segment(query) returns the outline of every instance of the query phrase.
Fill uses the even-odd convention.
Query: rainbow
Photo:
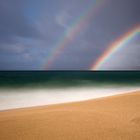
[[[90,5],[86,7],[86,8],[80,15],[71,25],[70,27],[58,41],[54,47],[53,47],[49,53],[48,57],[47,55],[47,61],[46,59],[44,63],[43,64],[43,69],[48,70],[51,65],[58,57],[60,54],[61,53],[62,53],[64,48],[70,43],[71,43],[80,31],[84,31],[83,30],[87,25],[88,27],[88,22],[91,18],[92,17],[96,15],[103,5],[107,4],[107,1],[109,0],[93,0],[93,2],[89,4]]]
[[[140,25],[138,25],[136,26],[129,31],[125,33],[125,34],[120,37],[115,41],[109,45],[109,46],[97,60],[90,68],[92,70],[101,70],[102,65],[110,59],[111,59],[111,58],[117,51],[126,46],[127,48],[127,44],[135,37],[140,33]]]

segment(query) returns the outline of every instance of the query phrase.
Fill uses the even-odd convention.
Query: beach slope
[[[0,139],[3,140],[139,140],[140,138],[140,92],[134,92],[132,93],[124,94],[108,97],[86,101],[74,103],[67,103],[56,105],[52,105],[41,107],[36,107],[24,109],[18,109],[6,111],[0,111]]]

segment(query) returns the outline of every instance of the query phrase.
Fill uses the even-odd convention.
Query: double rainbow
[[[93,2],[89,4],[86,8],[79,16],[71,25],[70,27],[58,41],[56,44],[49,53],[49,54],[46,59],[44,63],[43,62],[43,67],[45,70],[49,69],[52,64],[58,57],[63,51],[65,47],[66,47],[70,44],[80,31],[83,31],[84,28],[88,26],[88,22],[91,18],[92,16],[92,18],[97,15],[97,14],[104,5],[107,4],[108,0],[93,0]]]

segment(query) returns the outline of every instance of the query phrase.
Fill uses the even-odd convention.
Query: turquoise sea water
[[[38,88],[40,87],[47,88],[51,87],[49,88],[61,87],[59,88],[78,86],[86,86],[105,85],[113,84],[122,85],[139,85],[140,83],[140,72],[98,72],[78,71],[53,71],[49,72],[45,71],[12,71],[8,72],[0,72],[0,88],[30,88],[34,87]]]

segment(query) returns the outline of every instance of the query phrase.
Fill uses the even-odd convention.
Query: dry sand
[[[6,111],[0,111],[0,140],[140,140],[140,92],[135,92],[131,93],[109,97],[74,103],[68,103],[57,105],[53,105],[41,107],[37,107],[25,109],[18,109]]]

